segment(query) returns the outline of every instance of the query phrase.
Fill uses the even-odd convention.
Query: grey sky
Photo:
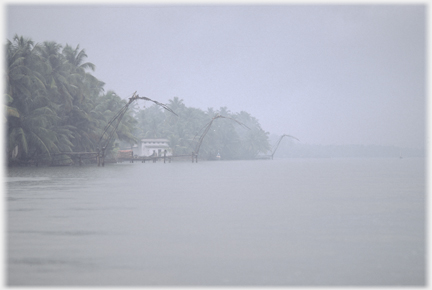
[[[420,5],[291,5],[242,5],[238,6],[192,5],[120,5],[112,4],[95,6],[6,5],[6,36],[10,41],[15,34],[32,38],[35,42],[54,41],[84,48],[89,56],[88,60],[96,65],[95,76],[106,83],[105,89],[114,91],[124,98],[130,97],[134,91],[164,103],[176,96],[184,100],[186,105],[203,109],[226,106],[233,112],[247,111],[257,118],[265,130],[277,134],[290,134],[309,144],[367,144],[423,147],[425,140],[426,104],[426,29],[426,5]]]

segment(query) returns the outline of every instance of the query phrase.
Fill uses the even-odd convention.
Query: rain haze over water
[[[105,3],[90,5],[42,5],[16,4],[12,1],[5,5],[5,41],[17,35],[30,38],[36,43],[51,41],[85,49],[89,61],[96,65],[95,76],[105,83],[104,91],[113,90],[125,100],[135,92],[163,103],[177,96],[188,106],[202,109],[227,107],[230,112],[247,112],[257,118],[273,143],[281,134],[290,134],[302,141],[282,144],[274,160],[175,161],[168,163],[107,163],[103,168],[95,165],[54,167],[11,167],[5,169],[5,267],[6,284],[10,286],[424,286],[426,282],[426,166],[425,154],[426,104],[426,5],[172,5]]]
[[[7,185],[8,246],[7,281],[9,285],[64,285],[111,286],[115,285],[216,286],[366,286],[425,285],[425,191],[424,162],[421,158],[403,159],[378,158],[374,159],[298,159],[274,160],[159,163],[133,163],[109,164],[105,167],[13,168],[8,172]]]
[[[60,44],[85,49],[89,61],[96,65],[95,76],[106,83],[105,90],[113,90],[123,98],[129,98],[136,90],[140,95],[165,103],[174,97],[182,98],[186,105],[203,109],[226,107],[233,112],[245,111],[256,117],[266,131],[279,135],[290,134],[307,144],[364,144],[424,148],[426,93],[426,5],[292,5],[230,5],[154,5],[146,4],[124,5],[120,3],[92,5],[17,5],[6,5],[6,36],[10,41],[16,34],[31,38],[34,42],[54,41]]]

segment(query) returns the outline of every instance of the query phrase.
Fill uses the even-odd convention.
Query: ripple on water
[[[33,258],[12,258],[7,261],[11,264],[21,264],[29,266],[51,266],[49,265],[56,266],[64,265],[67,266],[82,266],[87,263],[77,260],[56,259],[44,258],[37,258],[31,257]]]
[[[52,179],[48,177],[7,177],[6,180],[6,182],[23,182],[28,181],[32,182],[39,181],[47,181]]]
[[[76,230],[74,231],[10,231],[10,233],[29,234],[38,234],[42,235],[59,236],[88,236],[101,235],[105,235],[108,233],[96,231]]]

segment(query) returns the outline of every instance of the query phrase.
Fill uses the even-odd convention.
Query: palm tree
[[[113,148],[116,139],[123,140],[131,144],[137,143],[137,138],[133,134],[136,129],[137,120],[132,116],[132,112],[127,110],[126,106],[127,102],[121,98],[112,91],[108,91],[106,94],[99,97],[95,110],[98,114],[99,117],[104,119],[103,126],[107,134],[103,135],[104,131],[103,129],[99,130],[98,134],[102,139],[97,141],[103,142],[97,146],[107,147],[107,156]],[[110,122],[120,112],[124,115],[111,123]]]
[[[7,42],[7,49],[6,98],[8,102],[7,109],[8,158],[12,150],[19,149],[15,157],[22,161],[28,161],[38,155],[50,156],[61,151],[72,151],[74,145],[71,140],[77,143],[77,134],[82,128],[74,127],[79,121],[92,119],[86,113],[92,111],[88,103],[72,102],[76,93],[80,86],[93,94],[95,92],[87,89],[94,84],[89,85],[89,76],[85,74],[78,80],[78,69],[74,70],[59,51],[61,46],[53,42],[45,42],[43,46],[35,45],[32,40],[16,36],[12,40]]]
[[[174,98],[169,100],[169,107],[178,114],[182,112],[186,107],[183,102],[183,99],[179,99],[178,97],[174,97]]]
[[[46,91],[43,78],[40,69],[42,68],[41,61],[37,53],[37,48],[32,40],[21,37],[15,36],[12,42],[8,40],[7,47],[7,72],[6,74],[7,86],[6,96],[9,102],[9,107],[8,111],[12,113],[8,115],[8,128],[7,132],[8,140],[8,158],[10,155],[11,151],[17,148],[20,153],[19,156],[27,155],[31,144],[35,144],[36,148],[43,151],[52,146],[47,139],[46,134],[37,128],[38,124],[43,124],[48,125],[46,119],[52,117],[52,111],[48,104],[48,100],[46,97]],[[44,116],[38,116],[43,113],[47,114]]]
[[[41,64],[40,59],[36,52],[37,48],[31,40],[21,37],[15,36],[13,40],[15,42],[8,41],[7,46],[7,65],[6,82],[7,88],[6,93],[8,97],[13,98],[9,105],[12,107],[23,113],[27,113],[27,105],[31,102],[41,101],[39,97],[43,97],[46,91],[44,83],[45,80],[39,71]],[[35,94],[39,99],[34,99]]]
[[[136,117],[138,122],[139,130],[136,134],[140,139],[145,138],[159,138],[164,137],[165,128],[164,123],[169,115],[165,115],[160,106],[154,104],[147,108],[137,111]]]
[[[88,69],[95,72],[95,65],[90,62],[84,62],[87,57],[84,49],[79,50],[79,45],[74,49],[69,45],[67,45],[63,48],[62,53],[70,70],[75,88],[75,93],[74,100],[81,102],[87,93],[86,89],[88,89],[83,85],[89,76],[86,71]]]
[[[52,102],[59,105],[61,111],[59,113],[64,115],[72,110],[73,104],[73,93],[76,92],[76,82],[77,76],[75,72],[71,71],[66,59],[61,53],[61,45],[51,41],[52,42],[45,41],[39,50],[42,58],[46,67],[46,82],[49,87],[48,91]]]
[[[261,127],[257,119],[245,112],[234,114],[229,111],[227,107],[221,107],[217,113],[212,107],[204,111],[186,106],[181,98],[175,97],[169,101],[168,105],[178,116],[166,111],[162,111],[157,105],[141,110],[127,109],[127,102],[123,100],[112,91],[104,92],[104,84],[90,73],[95,70],[95,64],[86,61],[87,55],[84,50],[67,44],[63,46],[55,42],[45,42],[36,45],[31,39],[15,36],[11,41],[7,41],[5,112],[8,141],[7,153],[10,158],[13,150],[14,161],[27,162],[45,157],[46,162],[65,152],[92,152],[96,150],[100,138],[106,128],[111,131],[112,139],[107,140],[107,150],[111,150],[116,138],[132,144],[139,138],[169,138],[171,146],[176,154],[190,154],[194,148],[196,139],[204,127],[219,114],[243,123],[253,130],[249,132],[226,120],[216,120],[207,134],[201,145],[201,156],[213,157],[219,149],[224,159],[251,158],[268,147],[268,134]],[[120,113],[122,117],[121,122],[109,122]]]
[[[242,147],[242,157],[247,159],[254,158],[260,153],[265,153],[270,149],[270,145],[268,139],[268,132],[266,132],[262,129],[258,120],[245,111],[241,111],[240,113],[236,114],[236,118],[247,125],[252,130],[245,132],[247,131],[238,131],[241,139]]]

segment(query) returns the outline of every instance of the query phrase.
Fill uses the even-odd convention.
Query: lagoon
[[[300,158],[250,161],[213,161],[158,163],[130,163],[108,164],[104,166],[8,168],[6,172],[6,253],[7,257],[6,282],[10,286],[332,286],[421,286],[426,284],[426,199],[425,160],[421,158],[332,158],[313,159]]]

